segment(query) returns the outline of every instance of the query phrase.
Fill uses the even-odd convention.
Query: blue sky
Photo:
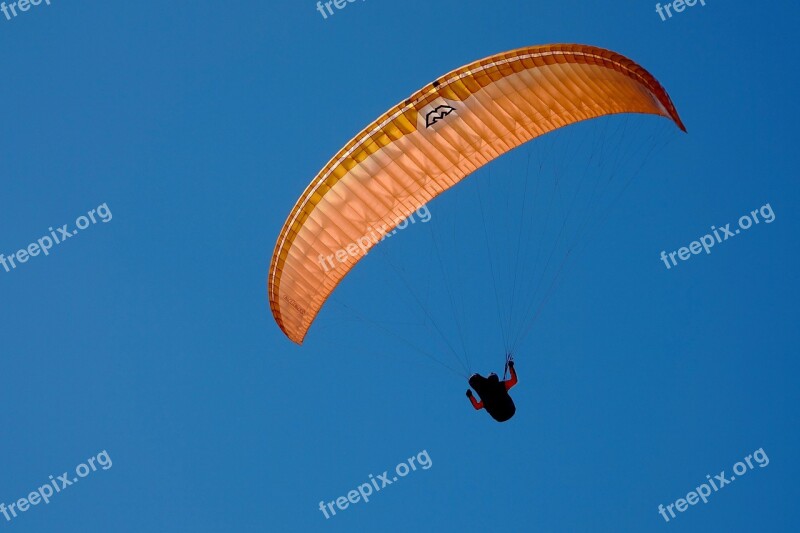
[[[796,5],[709,0],[663,23],[648,2],[376,2],[355,2],[325,21],[311,2],[52,2],[0,22],[4,77],[0,254],[9,255],[105,203],[113,216],[9,272],[0,269],[1,368],[0,501],[8,505],[104,450],[114,462],[8,522],[0,514],[0,529],[23,531],[483,531],[790,531],[790,508],[798,500],[798,283],[797,86]],[[345,142],[381,113],[433,79],[473,60],[513,48],[553,42],[581,42],[613,49],[646,66],[668,89],[690,133],[670,137],[575,258],[516,359],[521,383],[513,390],[519,413],[502,426],[468,407],[465,382],[346,313],[360,304],[400,331],[405,325],[402,288],[390,282],[377,251],[360,264],[321,315],[302,348],[284,338],[269,313],[264,283],[275,239],[292,205],[312,177]],[[777,219],[668,271],[659,257],[769,202]],[[666,524],[657,511],[761,447],[771,461]],[[330,501],[426,449],[433,464],[326,520],[317,505]],[[502,351],[488,306],[464,310],[473,345],[472,371],[502,371]],[[388,251],[406,257],[411,286],[428,287],[413,256],[426,231],[415,225],[385,244]],[[431,205],[433,232],[458,223],[457,194]],[[476,175],[470,186],[525,167],[513,156]],[[490,286],[485,265],[470,272],[486,284],[460,286],[465,295]],[[428,305],[443,314],[448,304],[432,289]]]

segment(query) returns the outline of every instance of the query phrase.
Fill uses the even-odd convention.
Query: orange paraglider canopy
[[[300,344],[325,301],[340,281],[367,252],[386,233],[420,207],[485,164],[516,147],[547,132],[584,120],[618,113],[639,113],[665,116],[686,131],[673,104],[660,83],[642,67],[617,53],[588,45],[558,44],[518,49],[477,61],[439,78],[381,116],[342,148],[311,182],[293,208],[279,236],[271,262],[268,278],[269,303],[277,324],[292,341]]]

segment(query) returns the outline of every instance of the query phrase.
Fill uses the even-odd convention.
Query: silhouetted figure
[[[466,391],[467,396],[476,410],[485,409],[497,422],[505,422],[515,414],[515,405],[508,392],[518,382],[513,360],[508,362],[511,378],[505,381],[500,381],[497,375],[492,373],[486,378],[478,374],[472,375],[469,379],[469,384],[479,395],[481,401],[476,401],[471,389]]]

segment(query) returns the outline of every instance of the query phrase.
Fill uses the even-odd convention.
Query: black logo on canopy
[[[454,108],[448,105],[440,105],[426,115],[426,127],[430,127],[446,117],[452,113],[456,110]]]

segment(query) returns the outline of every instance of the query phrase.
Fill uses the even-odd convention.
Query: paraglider
[[[574,44],[556,44],[523,48],[487,57],[455,70],[429,84],[383,114],[352,139],[316,175],[293,207],[280,233],[271,260],[267,284],[271,311],[280,329],[291,340],[300,345],[319,312],[338,284],[377,242],[362,239],[377,227],[390,232],[400,221],[483,166],[522,144],[562,127],[600,117],[634,113],[666,117],[682,130],[686,130],[667,92],[648,71],[624,56],[598,47]],[[495,411],[493,391],[506,382],[474,376],[470,383],[480,395],[483,406],[490,414]],[[319,258],[333,255],[342,250],[349,252],[321,269]],[[513,415],[513,404],[504,389],[508,402],[500,417]]]
[[[513,359],[507,363],[512,377],[508,380],[500,381],[498,376],[494,372],[485,378],[479,374],[473,374],[469,380],[469,384],[479,395],[481,401],[476,401],[471,389],[466,390],[466,394],[475,410],[485,409],[490,416],[499,422],[504,422],[510,419],[516,412],[516,407],[508,392],[518,381]]]

